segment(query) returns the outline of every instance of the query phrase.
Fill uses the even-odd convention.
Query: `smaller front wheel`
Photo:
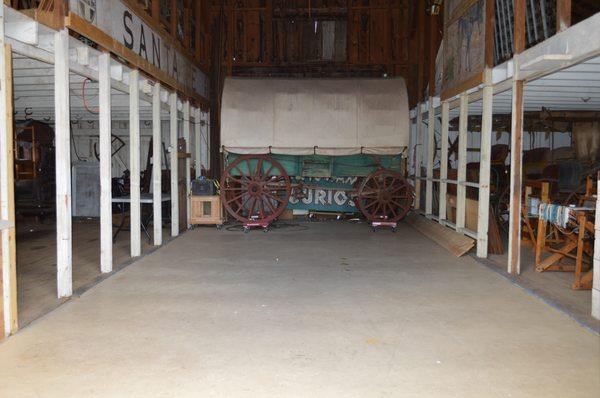
[[[401,174],[391,170],[385,169],[379,169],[363,179],[359,186],[358,193],[355,203],[367,220],[372,222],[381,221],[394,223],[403,219],[411,208],[414,198],[413,188],[405,181]]]

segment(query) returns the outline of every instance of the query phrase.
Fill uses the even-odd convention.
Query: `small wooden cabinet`
[[[222,212],[222,208],[220,200],[220,196],[195,196],[193,195],[189,197],[191,202],[190,207],[191,211],[190,218],[190,225],[216,225],[220,226],[223,222]]]

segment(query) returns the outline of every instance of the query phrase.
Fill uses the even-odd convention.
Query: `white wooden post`
[[[469,105],[468,100],[468,95],[464,93],[460,95],[460,108],[459,131],[458,156],[457,187],[457,198],[456,202],[457,206],[456,223],[456,230],[460,232],[465,226],[466,202],[466,177],[467,149],[468,110]]]
[[[111,160],[112,156],[111,133],[111,79],[110,75],[111,65],[109,53],[102,53],[98,58],[99,80],[99,141],[100,163],[100,230],[101,246],[100,265],[102,274],[112,272],[112,181]]]
[[[133,258],[141,255],[141,212],[140,175],[140,125],[139,98],[140,94],[139,75],[139,70],[131,70],[129,81],[130,97],[130,143],[130,196],[131,200],[130,207],[130,228],[131,232],[130,239],[130,251]]]
[[[433,170],[435,154],[435,110],[433,104],[433,97],[429,96],[428,117],[428,147],[427,170],[426,193],[426,215],[431,216],[433,212]]]
[[[185,184],[186,190],[185,194],[186,202],[186,228],[189,229],[190,225],[188,221],[190,217],[190,202],[189,197],[190,193],[191,177],[190,169],[191,165],[191,160],[188,154],[190,146],[190,127],[191,122],[190,115],[190,105],[189,101],[185,101],[183,108],[183,136],[185,140],[185,150],[186,154],[185,163]]]
[[[442,104],[441,137],[441,149],[440,172],[440,186],[439,209],[439,220],[442,221],[447,219],[447,182],[446,182],[448,174],[448,144],[449,122],[449,103],[445,100]]]
[[[493,118],[493,87],[487,84],[483,89],[483,107],[481,133],[480,164],[479,183],[478,212],[477,249],[477,256],[481,258],[486,258],[488,254],[489,205],[490,199],[490,178],[491,156],[492,116]]]
[[[202,113],[200,108],[196,108],[195,111],[194,140],[195,138],[195,162],[196,178],[200,177],[202,165],[201,160],[202,133],[201,127],[201,121]]]
[[[420,166],[422,155],[422,118],[421,103],[417,103],[416,126],[416,134],[414,150],[415,168],[415,200],[414,209],[420,209],[421,180],[421,164]]]
[[[600,320],[600,172],[598,173],[597,190],[595,224],[595,243],[594,248],[593,271],[592,300],[592,316]]]
[[[169,98],[170,108],[170,142],[171,150],[170,155],[171,201],[171,236],[175,237],[179,235],[179,208],[178,185],[178,134],[177,93],[171,93]]]
[[[55,164],[56,179],[55,183],[56,195],[57,260],[57,294],[59,298],[72,296],[72,221],[71,198],[71,157],[70,134],[70,100],[69,71],[69,35],[67,29],[55,33],[54,43],[55,55]]]
[[[5,336],[15,332],[18,328],[17,288],[16,265],[16,243],[14,189],[14,153],[12,144],[14,140],[13,121],[13,114],[12,55],[11,46],[4,43],[4,8],[0,6],[0,222],[8,223],[8,228],[0,228],[0,250],[1,254],[0,265],[0,276],[2,283],[0,287],[0,306],[0,314],[4,314],[0,322],[0,340]]]
[[[521,201],[522,179],[522,143],[523,121],[523,91],[524,89],[522,80],[513,80],[512,105],[511,140],[511,165],[510,184],[511,190],[509,212],[509,236],[508,265],[507,270],[509,274],[516,275],[520,274],[521,232]]]
[[[153,203],[153,225],[154,245],[158,246],[162,244],[162,184],[161,180],[162,166],[162,143],[161,120],[161,98],[160,100],[161,88],[160,83],[156,82],[154,86],[152,102],[153,134],[152,159]]]

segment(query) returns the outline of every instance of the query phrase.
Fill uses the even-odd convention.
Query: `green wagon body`
[[[360,178],[367,176],[376,170],[383,168],[399,172],[403,170],[403,155],[386,155],[360,154],[340,156],[316,155],[291,155],[271,154],[270,156],[281,164],[295,186],[301,182],[306,185],[304,197],[299,198],[292,195],[286,207],[290,209],[325,212],[348,213],[359,212],[352,199],[351,192],[356,189],[356,185]],[[232,170],[232,174],[240,176],[249,174],[249,168],[256,169],[258,160],[252,160],[248,163],[243,163],[237,168]],[[241,155],[227,152],[224,157],[225,165],[229,164]]]

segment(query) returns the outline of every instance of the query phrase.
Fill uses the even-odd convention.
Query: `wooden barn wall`
[[[430,19],[425,14],[426,2],[422,0],[310,0],[210,0],[210,24],[215,29],[221,29],[222,40],[213,40],[212,45],[219,46],[221,59],[212,58],[213,64],[220,62],[224,75],[253,76],[401,76],[406,79],[411,100],[416,99],[420,87],[422,91],[427,83],[428,70],[425,66],[419,71],[419,60],[426,66],[429,56],[428,40]]]

